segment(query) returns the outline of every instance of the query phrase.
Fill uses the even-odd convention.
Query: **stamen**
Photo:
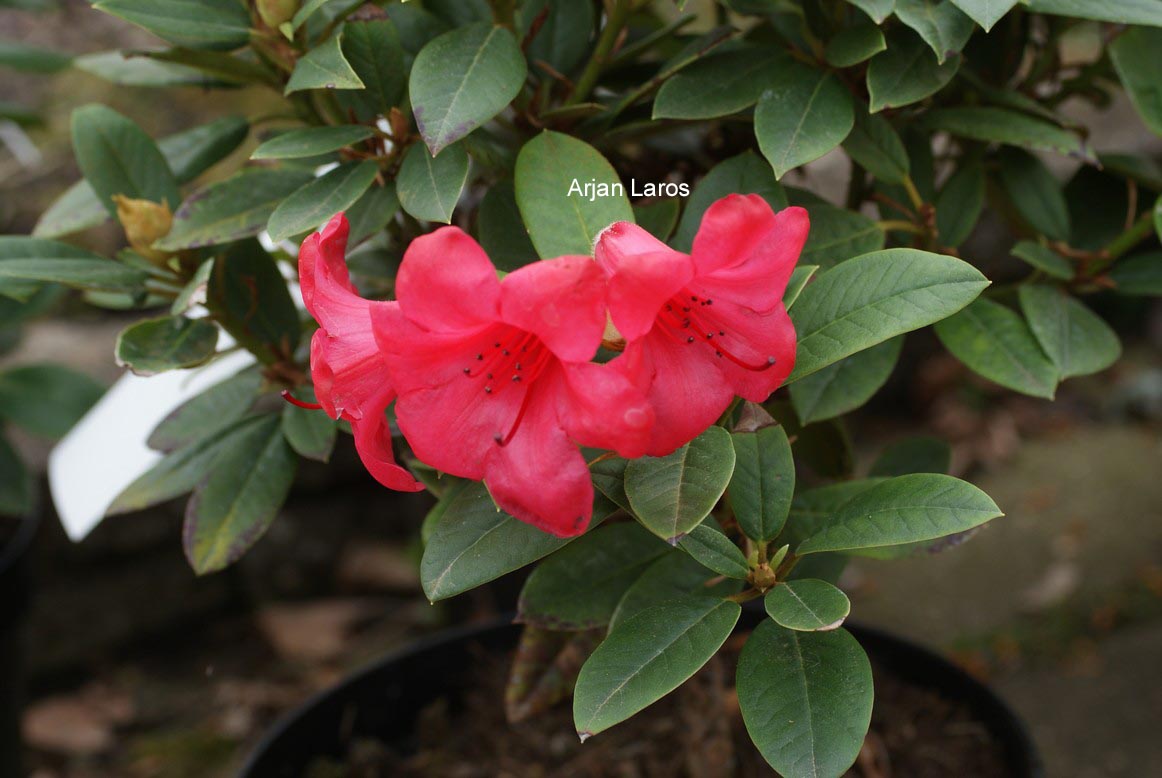
[[[727,331],[710,326],[699,317],[707,314],[692,313],[690,308],[683,305],[675,299],[665,306],[658,318],[663,330],[679,341],[689,345],[696,342],[696,337],[686,335],[680,331],[689,329],[692,325],[704,333],[704,341],[709,346],[714,339],[715,330],[720,339],[726,337]],[[775,364],[775,357],[768,356],[766,362],[761,364],[751,363],[741,358],[723,346],[721,341],[716,341],[715,346],[715,357],[724,357],[745,369],[758,372],[768,369]],[[699,301],[701,305],[710,305],[713,301],[708,298],[702,301],[695,295],[690,295],[691,301]],[[681,308],[683,316],[675,312],[675,305]]]
[[[322,410],[322,404],[307,402],[294,397],[289,389],[285,389],[281,393],[282,398],[287,402],[294,406],[308,410]]]

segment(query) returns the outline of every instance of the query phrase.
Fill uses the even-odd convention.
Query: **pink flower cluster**
[[[689,255],[675,251],[633,223],[614,223],[598,238],[594,257],[566,256],[530,264],[501,278],[483,249],[458,227],[444,227],[413,241],[405,253],[396,281],[396,301],[370,301],[359,296],[350,281],[344,258],[349,227],[342,213],[302,244],[299,269],[304,303],[320,325],[310,345],[315,394],[326,413],[350,421],[359,455],[373,476],[388,488],[416,491],[423,487],[395,461],[385,411],[392,402],[399,428],[417,458],[437,470],[486,483],[497,504],[517,518],[561,537],[581,534],[589,523],[594,495],[589,469],[578,446],[610,450],[625,458],[668,454],[700,434],[722,414],[736,395],[760,403],[782,384],[794,366],[795,333],[781,298],[808,234],[808,216],[800,207],[776,213],[757,195],[731,195],[713,204],[705,214]],[[592,361],[603,342],[621,353],[603,364]]]

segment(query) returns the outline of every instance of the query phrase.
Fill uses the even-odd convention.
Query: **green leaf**
[[[372,137],[374,133],[370,127],[351,125],[316,127],[293,130],[278,135],[260,145],[251,155],[250,159],[290,159],[311,157],[338,150]]]
[[[147,445],[154,450],[170,452],[220,432],[224,429],[236,425],[249,411],[257,396],[263,380],[260,372],[255,369],[247,369],[213,386],[182,404],[157,425],[148,438]]]
[[[382,8],[396,27],[399,40],[408,55],[409,69],[411,61],[428,42],[449,29],[449,25],[435,15],[413,3],[391,3]]]
[[[263,417],[251,416],[214,431],[174,450],[122,491],[107,509],[106,516],[139,510],[169,500],[192,490],[206,477],[219,454],[234,447],[238,438],[244,438]]]
[[[109,214],[116,215],[116,207],[111,198],[117,194],[158,203],[167,202],[172,209],[180,202],[177,183],[158,147],[134,122],[105,106],[92,104],[75,110],[71,121],[73,144],[78,163],[86,179],[100,198]]]
[[[872,672],[867,656],[856,640],[843,628],[826,632],[798,632],[783,628],[772,621],[764,621],[754,630],[740,654],[736,678],[739,704],[746,729],[766,761],[781,775],[790,778],[820,778],[843,775],[857,758],[870,723],[873,700]]]
[[[746,579],[749,572],[747,561],[741,550],[719,529],[706,522],[692,529],[679,543],[679,547],[706,568],[721,575],[737,579]]]
[[[1051,14],[1118,23],[1162,26],[1162,10],[1156,0],[1117,0],[1117,2],[1093,2],[1093,0],[1026,0],[1028,10],[1037,13]]]
[[[677,224],[681,208],[679,200],[675,198],[655,201],[650,203],[634,205],[633,209],[636,223],[659,240],[666,241],[673,232]]]
[[[890,123],[880,115],[870,115],[857,110],[854,128],[843,143],[843,147],[850,157],[883,183],[902,184],[909,175],[910,169],[909,157],[902,141]]]
[[[899,108],[919,101],[937,92],[950,82],[959,68],[960,57],[951,57],[941,64],[922,39],[913,34],[903,31],[889,35],[888,49],[872,58],[868,67],[867,80],[871,112],[875,113],[888,108]]]
[[[925,130],[947,132],[958,137],[990,143],[999,143],[1028,149],[1053,151],[1087,160],[1094,160],[1092,152],[1078,135],[1053,123],[1009,109],[983,106],[961,106],[934,110],[924,115],[919,121]]]
[[[903,344],[903,336],[898,336],[870,348],[852,355],[794,383],[790,388],[791,401],[801,423],[805,425],[835,417],[861,407],[887,382],[898,360]]]
[[[869,475],[875,477],[888,477],[919,473],[947,473],[951,466],[952,449],[947,442],[939,438],[928,436],[918,436],[901,440],[887,446],[870,468]]]
[[[859,8],[871,18],[877,25],[882,23],[894,10],[895,0],[848,0],[849,3]]]
[[[730,434],[720,427],[713,426],[698,437],[666,457],[644,457],[628,462],[625,473],[625,490],[631,506],[639,521],[654,534],[672,544],[699,524],[710,513],[730,482],[735,463],[735,456]]]
[[[969,483],[944,474],[918,473],[887,479],[859,493],[843,504],[825,525],[799,545],[794,552],[800,555],[825,551],[840,551],[898,545],[934,539],[971,529],[1003,515],[989,496]]]
[[[380,232],[394,219],[400,208],[400,204],[395,182],[390,180],[385,186],[372,185],[346,213],[350,228],[348,246],[354,246],[366,239]]]
[[[581,64],[589,53],[590,39],[595,26],[595,13],[593,4],[571,0],[525,0],[520,5],[521,21],[521,39],[525,40],[543,11],[548,10],[534,36],[523,44],[529,63],[546,62],[558,73],[569,74]]]
[[[210,77],[194,68],[157,60],[145,54],[140,54],[130,51],[109,51],[84,55],[76,58],[73,65],[78,69],[116,85],[151,88],[181,86],[199,86],[207,88],[222,85],[222,81]]]
[[[86,375],[60,365],[48,364],[29,364],[0,371],[0,419],[20,427],[32,435],[54,439],[64,436],[100,398],[105,388]]]
[[[677,550],[672,550],[654,561],[625,592],[618,604],[610,620],[608,632],[614,631],[630,618],[660,603],[673,600],[683,600],[691,595],[710,596],[726,596],[740,590],[743,583],[736,579],[725,579],[711,585],[715,578],[714,574],[688,554]]]
[[[211,321],[167,316],[148,320],[131,325],[120,333],[116,341],[115,357],[118,364],[128,368],[138,375],[148,376],[170,370],[191,367],[205,362],[215,354],[219,333],[218,329]]]
[[[779,68],[768,82],[755,110],[754,131],[761,151],[773,167],[777,179],[790,170],[819,158],[840,144],[853,128],[854,108],[851,94],[834,76],[796,63],[788,63]]]
[[[1110,272],[1108,277],[1114,282],[1117,293],[1124,295],[1162,296],[1162,252],[1154,251],[1120,260]]]
[[[405,64],[405,53],[395,26],[390,19],[349,21],[345,24],[341,51],[359,78],[365,85],[364,90],[336,92],[336,98],[343,107],[352,110],[359,121],[368,121],[389,114],[391,108],[401,104],[407,85],[408,68]]]
[[[799,261],[817,265],[825,270],[853,257],[882,249],[885,242],[885,233],[878,223],[864,215],[828,204],[808,205],[811,227],[807,241]]]
[[[1016,6],[1018,0],[950,0],[962,11],[970,17],[987,32],[1006,14]]]
[[[787,518],[795,485],[795,469],[791,449],[785,429],[781,426],[770,425],[751,432],[736,432],[730,435],[735,454],[735,467],[729,483],[728,500],[739,526],[747,537],[757,541],[766,541],[778,536]]]
[[[56,73],[69,67],[72,63],[72,57],[53,50],[10,41],[0,40],[0,68],[8,68],[20,72],[44,74]]]
[[[1000,156],[1000,180],[1005,191],[1022,217],[1039,233],[1053,240],[1068,241],[1071,230],[1069,208],[1060,184],[1044,164],[1036,157],[1028,153],[1014,149],[1006,149]]]
[[[838,628],[850,613],[850,602],[842,591],[828,582],[816,579],[802,579],[794,581],[779,583],[767,593],[764,599],[764,606],[767,613],[777,624],[791,630],[807,632],[832,630]]]
[[[939,237],[944,246],[958,246],[968,238],[979,220],[985,200],[986,182],[983,166],[976,161],[965,161],[945,183],[936,200],[936,223]]]
[[[19,236],[0,236],[0,288],[4,288],[5,282],[39,282],[58,283],[77,288],[136,294],[144,291],[143,284],[149,274],[137,269],[129,267],[68,244],[45,239]]]
[[[737,113],[755,104],[769,86],[778,82],[779,71],[788,64],[788,57],[777,48],[748,48],[707,57],[691,65],[664,82],[655,99],[652,115],[654,119],[668,118],[681,119],[707,119]]]
[[[297,30],[309,19],[324,5],[331,0],[305,0],[294,14],[290,22],[290,26],[292,30]]]
[[[1021,241],[1015,245],[1011,251],[1012,255],[1024,261],[1033,267],[1044,272],[1051,277],[1063,280],[1071,280],[1074,275],[1074,269],[1070,261],[1047,247],[1032,241]]]
[[[23,518],[33,511],[33,478],[15,450],[4,436],[0,435],[0,515]]]
[[[336,441],[338,429],[337,423],[322,411],[303,408],[288,403],[282,412],[282,432],[287,442],[295,452],[304,457],[322,462],[328,462]],[[307,392],[300,398],[312,403],[315,399],[313,392]]]
[[[883,34],[876,25],[856,24],[839,31],[828,43],[824,53],[825,61],[834,67],[841,68],[851,67],[865,61],[886,48],[887,44]]]
[[[477,216],[477,230],[480,243],[498,268],[505,271],[511,271],[536,261],[539,257],[526,231],[516,200],[513,181],[505,180],[491,186],[481,201]]]
[[[628,461],[615,455],[595,462],[589,467],[594,486],[598,491],[614,503],[628,512],[631,510],[624,486],[624,475]]]
[[[239,147],[249,134],[249,123],[241,116],[226,116],[205,124],[162,138],[157,145],[179,184],[189,183],[218,162],[222,160]]]
[[[635,523],[622,523],[598,528],[586,534],[539,564],[526,581],[519,598],[517,620],[538,627],[557,630],[583,630],[606,626],[625,592],[644,570],[670,549]]]
[[[274,210],[290,195],[314,179],[310,171],[299,169],[250,168],[196,191],[185,200],[176,212],[172,229],[166,236],[154,244],[155,248],[170,251],[229,243],[256,235],[265,228]]]
[[[87,229],[104,223],[109,217],[109,213],[88,182],[82,179],[76,182],[57,198],[41,215],[32,232],[32,236],[44,238],[57,238]]]
[[[1157,74],[1162,72],[1162,29],[1138,27],[1126,30],[1110,44],[1110,57],[1121,81],[1139,114],[1147,125],[1155,134],[1162,135],[1162,91],[1159,87]],[[1162,8],[1159,8],[1156,24],[1162,25]]]
[[[228,50],[247,44],[250,34],[250,19],[245,6],[232,0],[102,0],[94,4],[94,8],[114,15],[157,35],[175,45],[196,48]]]
[[[830,522],[832,518],[843,505],[859,494],[884,481],[884,478],[869,478],[840,482],[803,491],[796,495],[793,501],[785,530],[778,538],[776,542],[789,544],[793,547],[817,533]]]
[[[1061,289],[1043,284],[1023,284],[1019,290],[1020,305],[1039,344],[1052,361],[1062,379],[1099,372],[1115,363],[1122,352],[1118,336],[1105,322],[1082,303]]]
[[[557,132],[545,131],[522,146],[515,167],[515,197],[532,242],[543,259],[566,255],[591,255],[595,241],[602,230],[617,221],[633,221],[633,212],[616,172],[598,151],[581,140]],[[611,186],[609,196],[592,198],[584,193],[584,187],[594,182]]]
[[[789,311],[798,298],[803,289],[819,269],[819,265],[805,265],[800,263],[793,270],[784,293],[783,302],[785,308]]]
[[[344,211],[355,203],[372,185],[379,173],[378,165],[374,159],[345,163],[306,184],[290,195],[274,209],[267,224],[267,230],[272,240],[278,242],[318,228],[339,212]]]
[[[731,634],[741,612],[738,603],[706,597],[691,597],[650,608],[625,621],[596,649],[582,668],[574,692],[574,722],[579,735],[585,739],[623,721],[672,691],[689,678],[713,656]]]
[[[972,20],[966,15],[950,0],[895,0],[895,14],[903,23],[917,32],[934,52],[939,63],[944,63],[948,57],[956,55],[965,45],[973,32],[974,26]]]
[[[245,433],[237,435],[229,448],[224,449],[216,459],[208,478],[196,488],[187,505],[183,533],[183,544],[187,558],[199,576],[218,571],[235,562],[260,539],[275,518],[290,489],[298,461],[283,436],[277,416],[267,416],[247,428]]]
[[[148,58],[164,64],[171,68],[180,68],[182,72],[191,72],[198,75],[211,86],[259,84],[277,88],[281,83],[269,67],[262,64],[221,52],[177,48],[168,50],[144,53]]]
[[[421,579],[426,596],[433,602],[462,593],[533,562],[565,546],[571,539],[552,536],[518,520],[498,509],[482,483],[468,481],[462,488],[450,492],[445,499],[448,503],[439,522],[435,526],[424,550],[420,568]],[[596,524],[612,512],[611,506],[600,499],[595,503],[592,524]]]
[[[776,212],[788,206],[786,195],[774,175],[773,170],[750,150],[720,162],[701,179],[687,201],[673,240],[674,247],[680,251],[689,252],[705,211],[716,201],[731,193],[750,194],[759,194]]]
[[[404,210],[417,219],[435,222],[450,223],[453,212],[467,181],[469,170],[469,158],[462,144],[453,145],[438,157],[432,158],[426,147],[416,144],[409,149],[405,156],[396,180],[399,199]]]
[[[346,59],[342,49],[342,35],[339,32],[298,60],[284,90],[284,96],[298,91],[314,89],[364,89],[365,85]]]
[[[1053,399],[1058,379],[1057,370],[1041,349],[1025,321],[1017,313],[994,301],[981,298],[959,313],[937,324],[935,330],[942,343],[958,359],[975,372],[998,384],[1031,396]]]
[[[805,377],[843,358],[896,336],[941,320],[967,306],[989,283],[975,268],[955,258],[909,249],[888,249],[846,261],[827,271],[805,289],[791,314],[799,337],[796,367],[788,382]]]
[[[417,56],[410,74],[409,91],[417,126],[433,156],[500,113],[519,92],[528,72],[525,59],[511,32],[503,27],[481,22],[457,28],[430,41]]]
[[[291,359],[302,336],[298,311],[290,295],[285,281],[274,260],[255,239],[236,244],[215,259],[207,290],[206,306],[236,341],[263,361],[268,363]]]

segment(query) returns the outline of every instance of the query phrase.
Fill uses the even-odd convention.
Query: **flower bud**
[[[283,24],[292,20],[299,7],[299,0],[255,0],[256,9],[260,18],[265,25],[276,30]]]
[[[131,198],[120,195],[114,195],[112,200],[116,203],[118,219],[122,225],[130,246],[138,253],[155,264],[163,265],[173,254],[152,248],[152,244],[169,233],[173,222],[173,215],[167,203],[156,203],[148,200]]]

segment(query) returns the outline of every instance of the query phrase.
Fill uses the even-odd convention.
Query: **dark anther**
[[[692,343],[695,342],[695,338],[693,336],[689,336],[691,337],[688,337],[686,342],[688,343]]]
[[[490,386],[486,386],[484,390],[486,394],[491,394],[492,392],[492,387]]]
[[[476,356],[476,360],[481,361],[483,360],[483,355],[481,354],[477,354]]]

